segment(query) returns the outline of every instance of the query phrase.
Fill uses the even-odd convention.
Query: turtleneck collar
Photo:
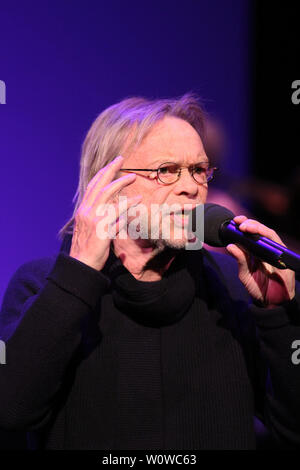
[[[183,317],[192,303],[195,296],[195,280],[191,272],[185,264],[185,257],[182,251],[178,251],[169,268],[164,273],[161,280],[147,282],[136,279],[127,269],[116,256],[111,248],[108,260],[104,268],[104,273],[112,280],[112,293],[115,306],[122,312],[137,322],[146,326],[155,327],[163,326],[174,323]]]
[[[169,267],[164,273],[161,280],[149,282],[138,280],[133,276],[116,256],[111,245],[108,259],[102,271],[105,275],[111,279],[111,290],[115,306],[119,309],[121,313],[125,314],[138,323],[151,327],[158,327],[168,325],[176,322],[182,318],[188,310],[194,299],[196,292],[196,280],[199,275],[200,266],[197,264],[197,270],[198,276],[196,277],[194,272],[195,264],[191,262],[195,252],[185,250],[170,250],[176,254],[175,258]],[[72,234],[64,239],[61,247],[61,251],[69,252]]]

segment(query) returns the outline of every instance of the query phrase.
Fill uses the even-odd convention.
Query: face
[[[135,168],[154,169],[166,162],[173,162],[185,167],[182,171],[179,180],[169,185],[165,185],[157,179],[157,173],[147,172],[136,172],[137,176],[135,181],[124,189],[121,194],[131,197],[140,193],[143,197],[141,203],[146,206],[148,215],[146,233],[141,235],[142,238],[147,238],[152,246],[169,246],[173,248],[183,248],[187,241],[183,227],[182,217],[164,215],[160,212],[154,223],[157,227],[150,226],[150,215],[153,210],[153,204],[159,205],[168,204],[169,206],[176,204],[183,209],[185,204],[194,206],[205,203],[207,195],[207,184],[198,184],[188,171],[188,167],[197,163],[208,161],[200,136],[192,126],[184,120],[174,117],[166,117],[155,125],[139,147],[127,157],[124,153],[125,160],[122,168]],[[168,217],[168,222],[170,226],[170,232],[166,238],[163,229],[164,217]],[[151,233],[154,228],[159,237],[151,238]],[[118,176],[125,175],[120,172]]]

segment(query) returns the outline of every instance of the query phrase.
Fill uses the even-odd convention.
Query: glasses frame
[[[140,171],[155,172],[157,173],[156,177],[159,181],[165,185],[168,185],[173,184],[179,180],[180,178],[182,169],[185,168],[189,169],[189,168],[190,167],[179,166],[178,169],[177,175],[177,179],[169,183],[167,183],[161,180],[159,176],[159,171],[162,167],[164,165],[169,164],[178,165],[174,162],[163,162],[158,168],[154,169],[148,169],[126,168],[122,168],[118,171]],[[214,172],[220,169],[218,167],[214,167],[209,165],[207,170],[212,170],[212,174],[210,178],[205,182],[201,183],[195,179],[194,175],[196,168],[194,168],[190,171],[189,172],[192,177],[197,184],[202,185],[200,184],[205,184],[211,181],[214,177]],[[203,163],[207,164],[208,162],[204,161],[206,162],[199,162],[195,165],[189,165],[194,167],[197,165]]]

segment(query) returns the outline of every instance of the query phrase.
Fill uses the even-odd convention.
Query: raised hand
[[[246,288],[253,299],[259,301],[265,306],[271,308],[291,299],[295,296],[295,276],[294,272],[288,269],[283,270],[278,269],[267,263],[259,260],[250,255],[244,249],[233,244],[226,246],[228,252],[237,260],[239,268],[239,278]],[[276,232],[259,222],[240,215],[233,219],[238,225],[240,230],[243,232],[259,234],[285,246]]]
[[[135,181],[136,177],[136,173],[131,173],[114,180],[115,177],[123,163],[124,159],[119,156],[100,170],[96,174],[89,183],[81,203],[75,215],[75,221],[70,256],[98,270],[102,269],[108,257],[111,240],[109,237],[105,238],[100,238],[97,233],[97,224],[104,215],[97,215],[97,210],[100,205],[111,204],[114,206],[114,215],[109,221],[110,229],[114,229],[117,235],[124,227],[124,219],[121,215],[131,207],[138,204],[141,200],[142,196],[138,195],[131,198],[119,205],[117,201],[117,195],[121,190]]]

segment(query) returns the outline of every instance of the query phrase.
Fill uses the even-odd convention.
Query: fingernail
[[[122,160],[123,160],[123,157],[120,155],[116,157],[114,161],[116,163],[117,163]]]

